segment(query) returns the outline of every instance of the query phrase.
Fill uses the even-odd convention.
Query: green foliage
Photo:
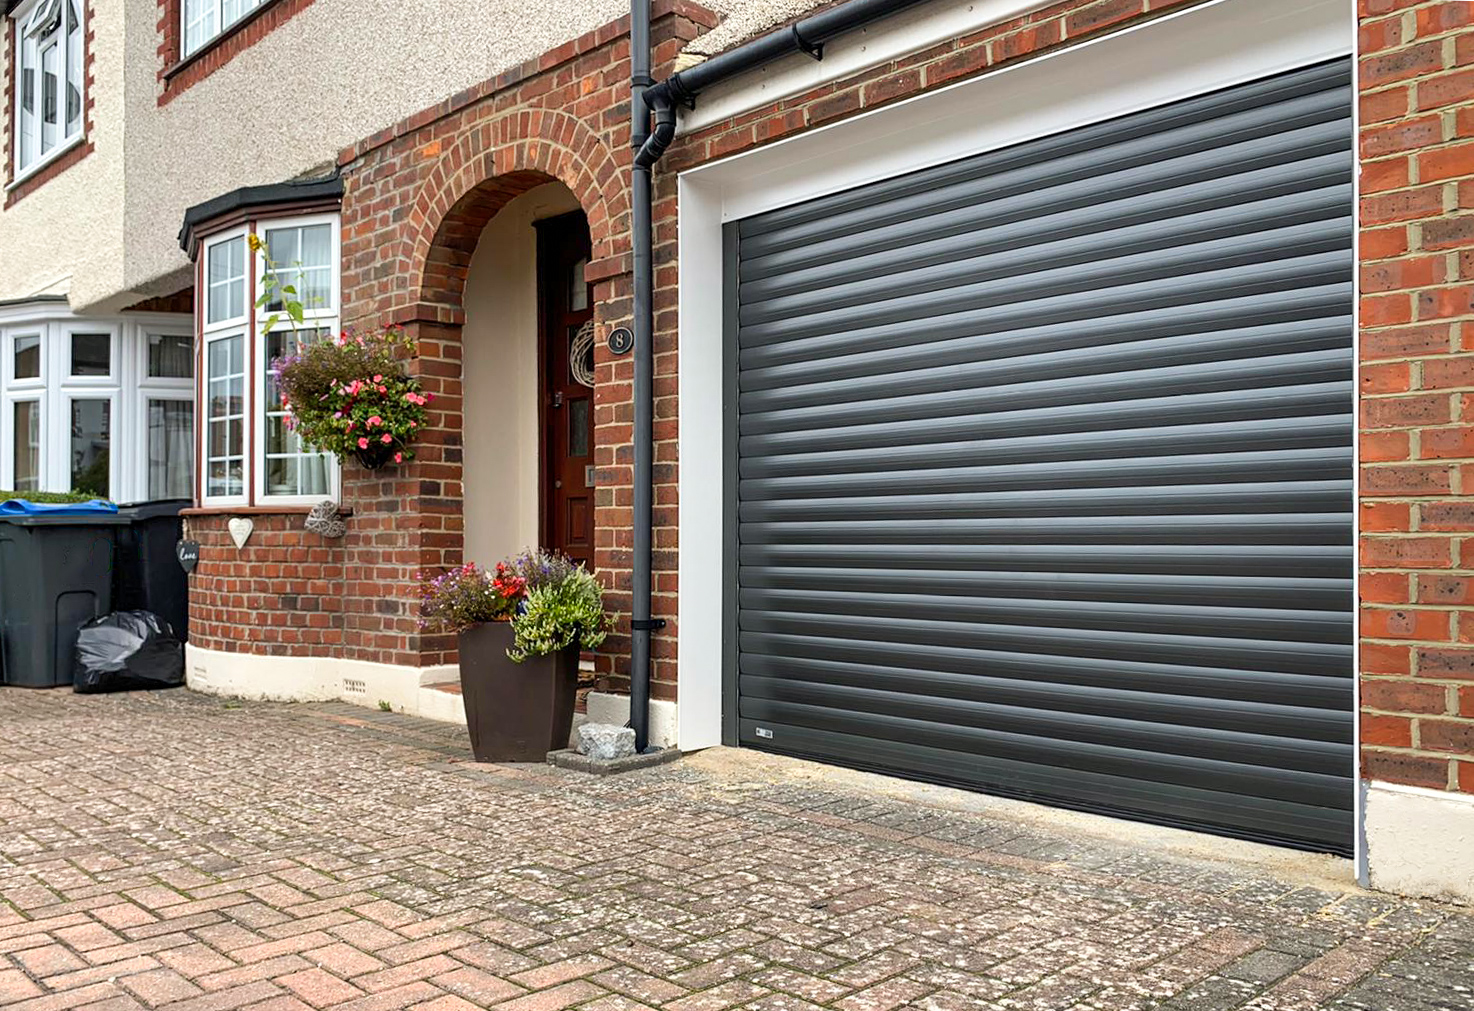
[[[378,709],[384,712],[388,712],[392,711],[392,706],[389,701],[380,699],[378,702]]]
[[[495,575],[470,562],[423,583],[421,594],[420,625],[432,631],[460,632],[479,623],[510,620],[518,604],[524,597],[525,581],[518,578],[508,579],[505,564],[499,564]]]
[[[0,501],[19,499],[42,504],[66,504],[86,502],[99,498],[99,495],[83,492],[75,492],[59,493],[31,491],[27,492],[0,490]]]
[[[276,361],[283,406],[290,412],[290,423],[305,443],[343,458],[354,457],[371,469],[392,461],[398,463],[415,456],[409,445],[424,426],[432,394],[422,394],[419,379],[405,375],[401,358],[414,350],[402,333],[392,328],[367,335],[344,333],[329,340],[317,340]]]
[[[278,264],[270,258],[266,244],[254,234],[249,237],[250,247],[261,254],[266,264],[257,307],[282,306],[262,322],[263,337],[274,332],[284,319],[298,338],[296,351],[273,361],[283,408],[288,412],[287,424],[307,446],[332,453],[342,461],[352,457],[370,469],[414,458],[410,445],[424,426],[432,394],[424,394],[419,380],[406,374],[403,361],[416,353],[413,343],[394,327],[365,335],[344,332],[328,340],[310,340],[303,331],[313,329],[294,285],[281,283]]]
[[[586,649],[598,648],[607,635],[609,620],[602,603],[602,588],[591,574],[580,567],[574,569],[563,579],[534,587],[528,592],[525,605],[513,619],[514,643],[507,655],[517,663],[533,657],[556,653],[574,644]]]
[[[560,651],[574,644],[591,650],[604,642],[610,623],[602,602],[602,588],[592,574],[563,554],[539,548],[498,564],[491,573],[470,562],[427,581],[422,586],[420,625],[429,630],[459,632],[486,621],[511,621],[515,641],[507,656],[517,662]]]

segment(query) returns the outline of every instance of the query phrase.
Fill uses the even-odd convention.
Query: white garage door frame
[[[723,227],[725,223],[932,165],[985,152],[1352,53],[1356,22],[1350,0],[1217,0],[777,143],[683,172],[679,177],[680,471],[678,658],[679,744],[685,751],[722,744],[725,513],[729,500],[724,471],[724,409]],[[1356,867],[1361,872],[1363,846],[1358,830]]]

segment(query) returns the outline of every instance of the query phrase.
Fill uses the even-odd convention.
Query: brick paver
[[[1278,878],[1264,869],[1157,855],[987,814],[936,809],[830,782],[726,775],[688,762],[604,780],[542,767],[475,766],[460,729],[338,704],[289,706],[221,701],[180,692],[99,697],[0,688],[0,1006],[28,1011],[292,1011],[498,1008],[502,1011],[810,1011],[954,1011],[1128,1011],[1132,1009],[1447,1011],[1474,1009],[1474,916],[1444,906]]]

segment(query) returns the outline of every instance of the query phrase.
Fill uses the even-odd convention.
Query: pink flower
[[[376,414],[367,419],[366,424],[369,427],[376,427],[383,424],[382,418]]]
[[[382,375],[375,375],[373,378],[373,382],[377,384],[378,383],[382,383],[383,379]]]
[[[351,432],[355,426],[356,423],[350,418],[345,428],[345,432]]]
[[[357,441],[360,449],[366,449],[369,443],[367,438],[361,437]]]
[[[381,442],[387,444],[392,442],[393,438],[391,434],[386,433],[381,436]]]
[[[403,452],[396,452],[394,459],[396,463],[402,463],[403,459]]]
[[[386,386],[381,385],[377,387],[377,391],[381,394],[383,394],[387,392]]]
[[[417,422],[411,420],[408,425],[412,428],[417,428],[418,426]]]

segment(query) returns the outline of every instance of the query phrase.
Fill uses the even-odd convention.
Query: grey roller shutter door
[[[738,739],[746,745],[1146,819],[1349,853],[1353,796],[1352,419],[1353,183],[1351,62],[1340,59],[742,220],[728,244],[735,318],[736,449],[733,616]]]

